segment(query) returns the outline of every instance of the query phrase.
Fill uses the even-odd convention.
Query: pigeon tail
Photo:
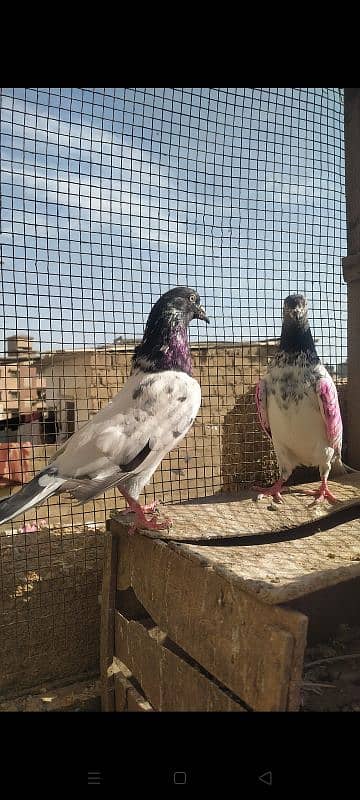
[[[335,477],[339,477],[346,474],[353,473],[359,471],[352,468],[343,462],[340,458],[336,458],[332,463],[331,467],[331,471],[330,475],[332,480]]]
[[[23,486],[18,492],[6,498],[0,502],[0,525],[23,513],[34,506],[40,503],[48,497],[55,493],[62,484],[65,483],[65,479],[58,477],[57,472],[58,471],[51,467],[42,472],[36,477],[28,483]]]

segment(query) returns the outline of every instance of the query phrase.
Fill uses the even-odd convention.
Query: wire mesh
[[[178,284],[196,287],[212,321],[206,330],[193,322],[190,331],[195,372],[202,386],[202,407],[194,426],[181,447],[162,462],[144,496],[171,501],[189,499],[272,477],[276,468],[274,456],[257,423],[252,390],[273,352],[280,332],[283,297],[294,291],[305,291],[319,353],[343,389],[346,379],[346,294],[341,275],[341,259],[346,247],[342,93],[339,89],[270,88],[4,88],[1,100],[1,278],[3,317],[0,336],[0,469],[3,495],[39,470],[62,442],[120,389],[129,372],[134,342],[140,338],[150,307],[160,294]],[[24,521],[5,524],[2,534],[3,636],[18,642],[16,675],[18,682],[35,646],[44,642],[52,671],[60,651],[68,651],[72,636],[80,637],[78,660],[58,659],[62,673],[88,670],[96,661],[97,596],[102,564],[101,526],[113,506],[122,507],[122,499],[113,491],[81,508],[62,495],[25,515],[33,530],[22,534]],[[0,682],[10,686],[15,667],[11,655]],[[29,625],[38,620],[38,640]]]

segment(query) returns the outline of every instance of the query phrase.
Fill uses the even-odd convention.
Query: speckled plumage
[[[318,466],[322,480],[326,482],[332,463],[336,461],[341,472],[342,424],[336,389],[331,377],[318,357],[308,321],[306,301],[300,296],[290,296],[284,303],[284,318],[279,350],[269,366],[266,375],[259,382],[256,388],[256,402],[260,423],[263,429],[272,439],[279,466],[281,483],[285,482],[297,465]]]
[[[191,357],[186,328],[193,318],[208,320],[196,292],[186,287],[177,287],[161,297],[151,310],[145,329],[143,340],[135,349],[131,374],[121,390],[106,407],[102,409],[71,437],[55,455],[52,464],[16,494],[0,502],[0,524],[25,511],[55,493],[67,491],[81,503],[93,499],[115,485],[124,496],[143,527],[158,528],[155,518],[147,519],[137,499],[166,454],[179,444],[190,428],[198,412],[201,400],[201,391],[198,382],[191,377]]]

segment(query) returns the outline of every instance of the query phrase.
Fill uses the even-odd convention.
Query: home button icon
[[[187,776],[186,772],[182,771],[177,771],[173,773],[174,784],[186,784],[187,780]]]

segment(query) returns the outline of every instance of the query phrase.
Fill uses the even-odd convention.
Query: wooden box
[[[102,601],[101,667],[102,673],[102,709],[108,711],[293,711],[299,708],[304,656],[307,639],[312,643],[323,640],[341,622],[359,622],[360,528],[357,518],[334,525],[327,509],[309,511],[309,501],[297,491],[288,496],[286,508],[272,509],[267,501],[256,503],[250,494],[215,497],[167,508],[175,524],[169,532],[128,534],[129,520],[121,514],[108,522]],[[341,492],[347,508],[360,493],[357,483],[352,487],[341,480],[331,488]]]

